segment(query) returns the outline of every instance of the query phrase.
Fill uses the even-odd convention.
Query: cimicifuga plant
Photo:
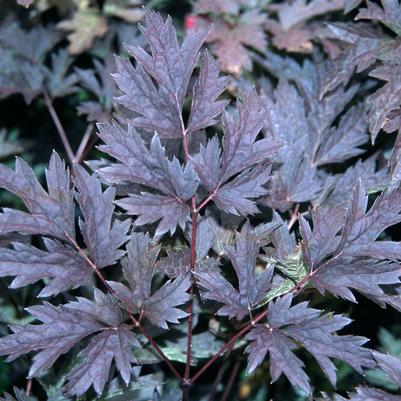
[[[17,157],[14,168],[0,166],[0,186],[18,196],[24,204],[21,210],[4,208],[0,214],[0,234],[20,233],[13,245],[0,249],[0,276],[13,276],[10,289],[41,283],[38,301],[26,307],[30,324],[9,326],[10,333],[0,339],[0,355],[7,355],[9,361],[33,353],[28,378],[41,381],[52,366],[61,376],[57,401],[76,397],[90,401],[96,395],[105,400],[214,400],[223,368],[231,372],[231,382],[243,363],[249,373],[260,370],[266,383],[275,382],[282,374],[297,391],[315,400],[330,400],[320,382],[311,380],[307,364],[317,364],[332,387],[336,388],[336,359],[361,374],[359,388],[350,388],[349,401],[401,401],[401,396],[365,385],[364,371],[375,368],[383,370],[395,384],[401,384],[401,360],[368,347],[367,340],[346,328],[352,320],[321,301],[335,296],[354,304],[357,293],[380,305],[401,310],[400,275],[401,244],[390,239],[385,229],[401,222],[401,198],[397,147],[389,169],[373,154],[361,157],[370,146],[366,103],[356,96],[359,86],[349,82],[350,76],[332,82],[334,66],[324,61],[305,61],[302,65],[277,58],[269,60],[271,70],[286,66],[287,76],[273,85],[247,91],[231,102],[225,91],[229,78],[221,75],[218,62],[202,47],[209,33],[208,29],[192,30],[180,44],[171,20],[146,10],[143,31],[146,47],[126,45],[129,58],[116,57],[113,76],[119,107],[113,119],[97,124],[102,160],[87,162],[88,168],[72,162],[70,167],[54,152],[45,173],[46,185],[42,186],[26,162]],[[202,375],[211,374],[217,377],[209,388],[202,384]],[[14,396],[20,401],[27,400],[25,392],[17,389]],[[31,242],[22,240],[26,235],[35,239]],[[346,400],[338,394],[334,400]]]

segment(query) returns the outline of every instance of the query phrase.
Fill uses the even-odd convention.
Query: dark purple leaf
[[[207,33],[204,29],[191,33],[180,47],[177,40],[176,32],[169,17],[164,21],[160,14],[146,10],[145,17],[146,28],[141,29],[151,49],[151,56],[139,46],[133,47],[127,45],[127,49],[137,62],[137,66],[133,67],[129,60],[117,59],[117,73],[113,75],[118,86],[125,94],[117,98],[118,103],[141,115],[133,119],[133,124],[151,131],[156,131],[161,137],[178,138],[184,134],[181,112],[189,81],[198,59],[198,54]],[[153,83],[152,79],[157,83],[158,87]]]
[[[70,372],[66,378],[68,381],[65,388],[67,394],[80,396],[86,392],[92,384],[98,396],[101,394],[108,379],[112,362],[114,361],[118,370],[126,385],[129,385],[132,369],[131,364],[136,361],[133,355],[132,348],[141,346],[140,345],[134,334],[130,331],[130,327],[122,324],[118,329],[112,328],[105,329],[94,337],[86,348],[77,356],[84,360]]]
[[[256,140],[258,135],[266,123],[266,109],[260,97],[253,90],[244,98],[243,102],[237,102],[237,114],[233,114],[225,113],[223,119],[223,127],[224,131],[221,173],[220,181],[224,182],[234,175],[255,164],[265,161],[273,156],[282,144],[268,139]]]
[[[32,169],[21,159],[17,158],[16,163],[15,172],[4,165],[0,166],[0,187],[4,188],[20,197],[23,201],[28,209],[29,213],[11,209],[3,209],[3,213],[0,214],[0,232],[5,233],[16,231],[26,234],[41,234],[54,236],[62,239],[66,239],[66,233],[71,237],[75,237],[74,222],[74,216],[73,193],[70,189],[70,174],[64,163],[54,151],[53,153],[46,174],[47,186],[48,192],[45,191],[36,178]]]
[[[113,359],[120,374],[126,384],[130,382],[132,368],[131,364],[136,362],[133,354],[132,349],[140,346],[139,342],[131,331],[131,327],[123,323],[123,318],[118,301],[110,295],[103,294],[100,290],[94,289],[94,302],[84,298],[77,298],[77,302],[71,302],[65,305],[68,309],[85,314],[98,320],[107,326],[102,328],[102,332],[91,339],[90,343],[84,348],[78,356],[81,360],[67,376],[68,382],[65,387],[65,391],[71,395],[81,395],[88,390],[91,384],[99,395],[101,394],[108,378]]]
[[[367,1],[367,5],[366,8],[360,8],[358,13],[355,19],[366,19],[371,20],[378,21],[382,23],[397,34],[401,36],[401,7],[398,0],[381,0],[382,7],[375,3],[371,1]]]
[[[100,104],[94,101],[83,101],[77,108],[78,115],[86,115],[88,121],[107,122],[110,120],[109,116],[105,113]]]
[[[269,195],[264,199],[262,203],[272,208],[276,208],[283,212],[289,209],[295,203],[307,202],[317,198],[322,188],[322,183],[317,174],[317,170],[315,166],[311,166],[308,160],[300,153],[291,155],[294,157],[288,159],[286,164],[279,170],[272,174],[271,183],[269,189]]]
[[[200,144],[200,150],[198,154],[192,157],[192,164],[200,179],[202,184],[212,193],[220,184],[219,175],[215,172],[219,172],[221,167],[221,150],[218,138],[216,135],[207,142],[206,146]]]
[[[99,289],[94,288],[94,301],[81,297],[77,297],[77,301],[71,302],[63,306],[69,309],[84,313],[98,320],[106,325],[106,326],[115,327],[119,326],[122,322],[122,313],[118,302],[115,298],[108,294],[103,294]]]
[[[224,91],[227,84],[227,78],[219,78],[219,73],[220,71],[219,64],[207,51],[202,58],[201,68],[199,77],[194,85],[191,112],[188,123],[187,130],[187,134],[203,129],[216,123],[216,119],[223,111],[229,101],[225,100],[216,100],[220,94]]]
[[[133,233],[130,241],[127,245],[127,256],[122,262],[124,275],[131,289],[133,298],[138,302],[138,309],[145,299],[150,296],[152,279],[155,269],[155,265],[160,248],[151,244],[149,236],[139,233]]]
[[[217,311],[219,315],[228,315],[230,318],[235,317],[241,319],[249,313],[264,297],[270,287],[273,270],[272,266],[267,266],[265,270],[259,275],[256,274],[256,260],[259,253],[260,243],[258,242],[256,233],[251,229],[249,223],[246,223],[236,238],[234,246],[226,246],[226,253],[234,268],[239,282],[239,290],[235,289],[218,271],[214,272],[198,272],[195,274],[199,285],[206,290],[203,293],[204,299],[216,301],[225,305]]]
[[[160,236],[167,232],[173,234],[176,230],[177,225],[184,229],[189,217],[189,207],[185,202],[181,202],[171,196],[165,196],[143,192],[139,195],[132,194],[127,198],[118,201],[117,204],[128,212],[128,214],[139,216],[135,221],[135,225],[141,226],[139,225],[150,224],[159,221],[155,235]]]
[[[186,303],[190,298],[187,292],[191,285],[191,280],[189,275],[182,275],[172,281],[168,281],[158,290],[152,294],[149,298],[144,301],[143,305],[144,315],[155,325],[164,329],[168,329],[167,323],[179,323],[179,319],[185,318],[188,313],[176,307]]]
[[[389,162],[390,169],[390,173],[388,189],[390,191],[396,190],[400,186],[401,182],[401,128],[397,135]]]
[[[344,223],[344,210],[341,208],[334,208],[324,209],[318,206],[312,211],[313,230],[311,230],[309,225],[304,218],[300,215],[300,228],[303,240],[303,248],[305,262],[312,269],[324,259],[335,251],[339,242],[339,238],[338,234]]]
[[[401,249],[398,243],[390,241],[376,241],[377,237],[387,228],[401,221],[401,193],[399,190],[391,192],[383,192],[375,201],[371,208],[366,212],[368,197],[361,183],[359,183],[353,192],[353,195],[345,217],[344,227],[338,247],[338,251],[344,255],[363,256],[368,256],[379,259],[398,259],[401,255]]]
[[[217,314],[221,316],[227,316],[230,318],[236,318],[241,319],[249,313],[249,311],[246,306],[242,305],[240,301],[240,295],[237,289],[217,271],[212,271],[208,272],[196,272],[195,275],[198,285],[206,290],[202,292],[203,299],[217,302],[224,305],[218,309]]]
[[[83,338],[95,332],[100,330],[103,326],[100,322],[90,316],[74,311],[69,310],[63,306],[57,307],[45,302],[43,305],[34,306],[26,309],[30,314],[37,319],[44,323],[40,325],[12,326],[11,329],[14,333],[0,339],[0,355],[8,355],[8,361],[13,360],[24,354],[34,351],[41,351],[33,357],[33,363],[29,372],[29,377],[34,377],[39,375],[53,364],[59,356],[67,352]]]
[[[237,237],[234,246],[226,247],[227,256],[231,261],[239,281],[240,302],[248,308],[258,303],[262,298],[269,287],[273,269],[269,267],[257,278],[255,272],[256,262],[259,252],[260,245],[256,237],[255,233],[253,233],[249,223],[246,223]]]
[[[127,246],[127,257],[122,262],[124,275],[129,285],[129,287],[117,282],[108,282],[116,292],[123,305],[133,313],[138,313],[142,312],[154,325],[168,329],[167,322],[178,323],[178,319],[185,317],[187,314],[176,307],[188,302],[189,296],[186,292],[191,284],[189,276],[185,275],[179,277],[173,281],[168,281],[160,288],[152,294],[151,289],[152,279],[155,272],[157,255],[159,251],[159,247],[151,247],[149,236],[139,233],[133,233],[131,240]]]
[[[361,72],[369,67],[379,58],[386,55],[386,53],[391,52],[393,44],[390,36],[384,34],[371,29],[371,27],[364,24],[353,25],[341,23],[332,23],[328,25],[331,38],[341,41],[345,44],[345,48],[334,61],[331,65],[322,85],[321,94],[325,94],[336,88],[338,85],[345,84],[349,81],[354,71]]]
[[[384,391],[378,389],[367,387],[359,387],[356,389],[356,393],[349,394],[348,398],[346,399],[339,395],[335,395],[333,399],[325,395],[322,400],[321,398],[319,401],[331,401],[329,400],[338,401],[397,401],[401,401],[401,396],[393,395]]]
[[[314,142],[318,144],[319,139],[312,136],[314,130],[307,116],[304,100],[295,87],[286,81],[280,81],[272,97],[265,97],[265,106],[268,113],[267,128],[265,134],[266,139],[280,141],[284,145],[278,150],[277,160],[279,164],[275,170],[273,167],[272,179],[270,185],[269,196],[264,199],[263,203],[273,208],[277,208],[283,211],[287,210],[295,202],[304,202],[316,198],[321,188],[321,184],[317,176],[316,167],[312,162],[313,154],[308,149]]]
[[[0,63],[0,98],[14,94],[21,93],[28,104],[43,91],[44,82],[46,69],[44,63],[46,57],[49,50],[59,41],[61,37],[53,26],[36,26],[28,31],[21,28],[16,18],[10,18],[3,20],[0,28],[0,48],[2,55]]]
[[[115,62],[113,57],[107,56],[104,63],[102,63],[96,59],[92,60],[96,69],[85,69],[75,68],[75,72],[81,86],[92,93],[96,97],[97,101],[88,101],[81,103],[78,109],[79,114],[88,114],[88,121],[109,122],[111,118],[111,114],[114,103],[113,98],[119,94],[116,85],[110,76],[115,68]]]
[[[290,257],[296,252],[296,241],[295,234],[290,232],[287,225],[282,218],[278,213],[274,211],[273,214],[273,222],[279,227],[273,231],[271,237],[271,241],[274,247],[266,249],[268,252],[269,256],[273,257],[276,260],[283,262]]]
[[[385,294],[383,290],[380,286],[385,285],[400,284],[399,278],[401,275],[398,264],[384,261],[379,262],[366,258],[362,259],[338,258],[324,264],[320,269],[319,267],[310,279],[322,293],[326,290],[335,295],[353,302],[357,302],[354,296],[350,289],[354,289],[384,306],[383,298]]]
[[[303,370],[304,364],[292,351],[297,348],[296,344],[289,338],[280,331],[266,325],[258,324],[252,330],[246,337],[246,340],[253,342],[246,348],[248,355],[248,369],[251,373],[256,367],[262,363],[268,351],[270,358],[270,371],[273,383],[284,373],[291,383],[302,388],[309,392],[310,390],[309,381],[308,377]]]
[[[199,31],[191,33],[180,47],[177,41],[176,32],[172,24],[171,18],[163,19],[160,14],[148,10],[145,15],[145,21],[146,27],[141,30],[149,44],[151,49],[151,56],[139,47],[127,47],[128,50],[143,67],[152,78],[156,80],[159,84],[169,95],[173,97],[177,96],[179,105],[182,104],[190,77],[197,61],[198,52],[202,44],[207,32],[203,31]]]
[[[67,375],[68,383],[64,389],[71,395],[82,395],[93,384],[96,392],[100,395],[108,378],[111,365],[113,358],[117,368],[126,384],[128,384],[131,376],[131,365],[135,360],[132,353],[132,348],[140,346],[130,327],[123,323],[123,318],[118,301],[110,295],[105,295],[95,288],[94,301],[79,297],[77,301],[56,307],[48,303],[28,308],[27,311],[34,317],[44,323],[39,325],[11,326],[13,334],[0,339],[0,355],[9,355],[8,359],[12,360],[31,351],[41,351],[32,358],[34,362],[29,373],[29,377],[35,377],[40,375],[55,362],[58,357],[67,352],[76,344],[84,338],[93,333],[101,332],[92,338],[89,344],[80,354],[84,359]]]
[[[140,136],[135,130],[132,125],[128,125],[128,130],[124,130],[118,123],[114,122],[107,124],[99,124],[99,136],[106,143],[98,148],[117,159],[120,163],[111,165],[100,169],[99,172],[107,181],[118,183],[138,183],[155,189],[168,195],[173,194],[180,198],[186,200],[192,197],[196,190],[198,185],[196,177],[191,167],[187,166],[184,170],[176,158],[170,161],[165,157],[165,150],[160,141],[157,135],[153,136],[149,150]]]
[[[178,138],[182,137],[182,128],[180,116],[180,111],[176,106],[175,102],[171,101],[166,93],[156,88],[152,80],[146,73],[140,64],[135,68],[128,59],[116,58],[116,64],[117,72],[112,75],[119,89],[126,94],[116,98],[116,101],[124,106],[128,109],[138,113],[141,117],[136,117],[131,121],[134,125],[156,133],[163,138]]]
[[[106,143],[99,148],[122,162],[103,167],[98,171],[106,180],[118,183],[137,183],[153,188],[163,193],[164,195],[145,193],[138,195],[134,194],[116,202],[131,214],[140,216],[136,221],[138,225],[151,223],[161,219],[157,232],[157,236],[169,231],[173,234],[178,223],[183,228],[189,216],[189,208],[186,202],[194,195],[198,185],[198,179],[191,165],[187,165],[184,170],[176,158],[170,161],[165,157],[165,150],[162,146],[159,138],[155,134],[150,145],[150,150],[146,147],[142,139],[132,126],[128,126],[128,131],[123,130],[116,122],[99,125],[99,136]]]
[[[369,109],[369,123],[372,136],[372,142],[374,142],[376,137],[380,130],[391,131],[401,128],[401,124],[399,127],[391,127],[390,129],[392,117],[394,110],[399,111],[401,106],[401,67],[397,66],[381,66],[370,72],[370,75],[381,80],[387,81],[384,86],[368,97],[367,102]]]
[[[259,165],[261,166],[246,170],[232,180],[221,186],[214,197],[213,196],[214,201],[219,208],[227,213],[244,216],[258,213],[259,211],[254,201],[248,198],[255,198],[267,194],[268,190],[264,186],[269,180],[271,171],[269,167],[263,164]]]
[[[331,180],[326,179],[326,187],[321,196],[321,198],[316,200],[316,204],[320,204],[325,207],[336,207],[346,209],[352,196],[353,191],[360,181],[369,193],[376,193],[385,189],[388,183],[388,176],[386,168],[377,168],[378,155],[376,154],[365,160],[358,160],[356,164],[350,167],[342,174],[338,174],[332,177]]]
[[[263,360],[268,352],[270,356],[270,371],[274,382],[283,372],[293,385],[299,386],[310,393],[309,379],[303,370],[304,363],[293,354],[293,350],[298,348],[297,343],[302,344],[314,357],[333,385],[336,381],[336,368],[329,358],[335,358],[346,362],[359,372],[362,372],[362,367],[374,367],[375,363],[371,356],[370,351],[361,347],[367,340],[366,338],[347,335],[343,336],[337,335],[336,331],[340,330],[351,322],[348,318],[338,315],[327,314],[322,316],[320,310],[309,308],[306,302],[291,306],[292,296],[288,295],[269,304],[268,324],[257,324],[245,338],[252,342],[245,351],[249,354],[248,371],[253,371]]]
[[[13,244],[14,249],[1,249],[0,256],[0,276],[16,276],[10,285],[10,288],[19,288],[46,278],[51,279],[41,291],[38,296],[45,297],[53,296],[70,288],[74,288],[87,284],[93,273],[93,270],[79,254],[75,250],[68,246],[64,246],[58,242],[46,239],[45,244],[48,251],[43,251],[27,244],[17,243]]]
[[[116,220],[112,223],[114,205],[115,189],[109,188],[103,193],[100,181],[97,177],[89,175],[81,166],[75,164],[74,169],[74,183],[78,191],[76,196],[85,220],[80,222],[82,232],[91,257],[99,268],[114,264],[124,255],[124,251],[119,249],[128,239],[127,233],[130,226],[130,219],[123,222]]]
[[[242,103],[237,104],[237,114],[233,115],[226,112],[223,117],[223,123],[224,135],[222,152],[217,137],[212,138],[205,147],[201,145],[200,152],[191,159],[193,165],[203,185],[207,189],[218,206],[227,212],[235,214],[246,214],[258,212],[256,206],[248,198],[257,197],[267,192],[262,186],[269,178],[269,170],[267,165],[261,165],[252,169],[253,165],[270,160],[280,146],[278,142],[268,139],[255,141],[258,134],[265,124],[266,112],[260,99],[254,92],[250,92]],[[241,174],[232,179],[237,173]],[[236,199],[234,205],[232,199]]]
[[[52,65],[51,69],[46,70],[46,86],[50,95],[53,99],[57,97],[64,97],[76,92],[79,88],[75,85],[78,83],[78,76],[74,73],[68,73],[71,65],[74,60],[64,48],[57,53],[52,53],[51,56]]]
[[[366,151],[358,147],[367,142],[368,138],[366,114],[365,109],[362,104],[357,107],[350,109],[341,119],[338,128],[334,129],[334,128],[327,130],[322,137],[322,143],[316,155],[316,164],[319,165],[333,163],[339,163],[366,152]]]

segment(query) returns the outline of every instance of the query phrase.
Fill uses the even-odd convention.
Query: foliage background
[[[10,0],[2,0],[0,4],[0,31],[8,18],[25,28],[32,29],[58,24],[60,39],[52,49],[44,55],[44,61],[50,66],[52,54],[69,46],[70,57],[74,67],[68,69],[69,73],[74,73],[74,68],[85,69],[94,69],[93,59],[105,62],[112,53],[121,52],[121,39],[126,39],[130,44],[140,40],[136,26],[136,20],[140,20],[142,11],[137,1],[111,0],[106,1],[64,0],[39,0],[26,9]],[[257,43],[247,42],[240,44],[227,41],[220,50],[213,41],[210,48],[222,58],[229,73],[233,74],[230,86],[233,95],[253,84],[259,85],[264,80],[274,83],[278,76],[264,64],[270,53],[290,56],[299,61],[313,57],[325,44],[314,39],[312,32],[312,22],[322,28],[327,21],[352,22],[356,14],[355,10],[345,15],[341,7],[303,21],[299,31],[291,34],[298,37],[296,44],[287,32],[288,42],[280,36],[279,27],[267,23],[266,7],[271,6],[269,1],[242,1],[241,9],[250,9],[259,16],[250,22],[264,32]],[[0,156],[5,163],[13,166],[13,154],[19,154],[32,165],[37,173],[43,176],[44,168],[54,148],[60,154],[65,155],[65,151],[46,106],[43,96],[35,96],[28,105],[22,96],[17,92],[0,100]],[[401,324],[398,313],[390,308],[384,310],[362,297],[358,297],[358,304],[351,305],[340,300],[326,299],[322,296],[315,295],[310,306],[331,302],[329,308],[348,315],[355,321],[346,331],[371,338],[371,347],[379,347],[401,358]],[[85,115],[77,116],[77,108],[85,101],[97,101],[106,113],[111,113],[107,98],[101,93],[95,94],[77,78],[70,93],[54,98],[54,106],[67,134],[73,149],[77,149],[89,123]],[[228,399],[262,401],[270,397],[277,401],[291,400],[296,401],[307,400],[303,393],[295,394],[283,377],[271,386],[267,381],[263,366],[250,376],[245,375],[245,362],[239,355],[237,375]],[[39,288],[32,286],[19,290],[7,290],[9,280],[1,278],[0,283],[1,290],[0,307],[0,333],[5,334],[7,324],[24,321],[25,316],[23,308],[32,303]],[[196,13],[202,15],[202,5],[183,0],[149,0],[146,6],[171,15],[176,26],[184,37],[185,25],[200,24],[205,21],[199,17],[193,17]],[[0,358],[0,393],[11,392],[14,385],[23,388],[27,386],[26,374],[29,361],[23,356],[9,365]],[[57,391],[57,381],[55,377],[47,383],[32,382],[32,394],[41,399],[61,399]],[[360,380],[355,373],[344,364],[338,364],[338,392],[342,393]],[[216,12],[210,17],[218,29],[228,24],[236,25],[243,16]],[[366,381],[389,390],[395,390],[394,386],[383,373],[371,371],[367,373]],[[199,383],[197,387],[199,394],[193,394],[194,399],[207,399],[206,393],[215,378],[215,372],[212,368]],[[380,135],[367,156],[379,150],[385,152],[394,145],[395,135]],[[325,383],[326,391],[331,392],[331,387],[315,363],[311,361],[306,368],[314,383]],[[117,400],[140,399],[150,398],[152,382],[148,387],[113,399]],[[87,43],[72,49],[65,30],[71,28],[81,37],[88,35]],[[79,31],[79,27],[88,26],[90,18],[97,18],[94,27],[104,26],[98,31],[99,37],[91,38],[91,33]],[[0,203],[5,206],[16,204],[16,199],[3,191],[0,195]],[[235,57],[246,59],[242,65],[231,64],[231,56],[223,53],[232,46]],[[223,371],[222,380],[216,390],[223,392],[224,387],[230,383],[230,371]],[[401,227],[395,226],[389,231],[394,240],[401,240]],[[90,147],[87,159],[96,159],[102,156],[95,148]],[[368,81],[366,75],[361,74],[357,77],[367,88],[377,83]],[[12,39],[3,33],[0,37],[0,44]],[[70,22],[79,15],[85,18],[76,24]],[[32,46],[31,38],[27,35],[26,47]],[[305,42],[299,39],[306,35]],[[18,49],[23,53],[28,50]]]

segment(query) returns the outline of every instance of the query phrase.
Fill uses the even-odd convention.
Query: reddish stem
[[[70,164],[72,164],[74,160],[74,153],[72,149],[64,129],[58,116],[53,106],[52,101],[47,91],[44,91],[43,94],[45,103],[52,118],[64,147],[68,157]]]
[[[221,401],[226,401],[228,400],[235,382],[235,380],[238,374],[239,370],[241,366],[241,361],[242,360],[238,359],[235,364],[231,372],[230,371],[230,376],[226,386],[225,385],[225,390],[221,399]]]
[[[81,155],[79,160],[76,161],[79,162],[85,159],[89,152],[93,149],[97,142],[98,142],[99,138],[97,135],[95,135],[86,147]]]
[[[221,180],[217,185],[215,189],[202,201],[198,207],[196,207],[195,211],[199,213],[201,209],[202,209],[213,199],[220,187],[221,183]]]
[[[184,386],[189,387],[190,385],[190,369],[191,359],[192,337],[193,313],[194,284],[192,275],[191,279],[192,283],[189,293],[190,297],[188,309],[188,325],[187,348],[186,363],[184,377],[183,382]],[[191,260],[190,262],[191,274],[195,271],[196,250],[196,241],[197,219],[198,215],[196,212],[192,211],[191,247]],[[194,208],[196,199],[192,198],[192,208]]]
[[[127,312],[129,317],[133,323],[135,327],[137,327],[148,340],[166,364],[177,379],[180,383],[182,382],[182,378],[178,371],[175,368],[171,363],[170,361],[150,335],[146,330],[140,323],[131,313]]]
[[[191,382],[190,374],[191,362],[192,337],[193,325],[193,310],[194,288],[194,284],[193,273],[195,269],[196,251],[196,240],[197,222],[198,212],[196,209],[196,198],[194,194],[191,200],[191,217],[192,221],[191,236],[191,259],[190,263],[191,275],[191,286],[189,290],[188,319],[187,346],[186,362],[183,380],[182,379],[183,389],[183,396],[182,401],[189,401],[189,394]],[[188,137],[184,122],[182,118],[181,110],[179,106],[178,98],[176,95],[176,106],[181,119],[181,124],[183,144],[186,162],[188,163],[190,159],[190,150]]]
[[[26,386],[26,392],[25,390],[27,397],[30,397],[32,388],[32,379],[30,379],[32,378],[28,379]]]
[[[235,342],[254,326],[257,323],[263,319],[267,314],[267,309],[257,315],[252,322],[250,322],[245,326],[228,341],[212,358],[210,358],[208,362],[193,376],[191,380],[191,384],[193,384],[223,353],[233,346]]]
[[[81,163],[84,158],[85,151],[87,147],[89,141],[94,127],[93,123],[90,123],[87,127],[81,141],[75,156],[75,160],[77,163]]]
[[[290,230],[297,221],[299,217],[298,213],[300,205],[301,204],[296,204],[296,205],[291,213],[291,218],[288,224],[288,230]]]

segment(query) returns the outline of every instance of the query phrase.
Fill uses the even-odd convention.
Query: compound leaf
[[[226,100],[216,100],[223,91],[224,91],[227,84],[227,78],[219,77],[219,64],[207,51],[202,58],[202,62],[199,76],[194,86],[193,93],[191,111],[187,127],[187,134],[203,129],[209,126],[213,125],[217,122],[216,117],[220,115],[229,102]]]
[[[121,104],[140,115],[132,120],[134,125],[150,131],[156,131],[161,137],[172,138],[181,138],[184,133],[181,113],[190,77],[197,62],[199,52],[207,33],[204,29],[189,33],[183,44],[179,46],[176,33],[170,17],[164,21],[160,14],[150,11],[145,11],[145,22],[146,28],[140,28],[151,48],[151,55],[139,46],[127,46],[127,50],[137,61],[136,68],[127,60],[116,58],[117,73],[113,75],[118,86],[125,94],[115,99]],[[158,87],[153,83],[152,79],[157,83]]]
[[[118,249],[128,240],[127,234],[130,224],[129,220],[122,222],[117,220],[112,224],[114,205],[115,189],[109,188],[104,192],[102,192],[100,180],[95,176],[91,175],[78,165],[75,165],[74,170],[75,175],[73,181],[78,191],[76,197],[80,205],[84,218],[80,223],[85,242],[89,250],[91,256],[99,268],[114,264],[124,255],[124,251]]]
[[[234,268],[238,278],[239,286],[238,290],[218,272],[196,272],[195,275],[200,286],[206,290],[203,293],[204,299],[213,300],[225,305],[218,310],[218,315],[226,315],[240,319],[247,315],[265,296],[271,285],[271,280],[273,272],[273,268],[269,266],[260,274],[256,276],[256,262],[259,252],[260,244],[256,232],[251,229],[249,223],[246,223],[236,238],[234,246],[226,246],[226,255],[230,260]],[[272,231],[276,226],[271,226]]]
[[[255,141],[258,134],[265,124],[266,112],[261,100],[254,92],[250,92],[242,103],[237,103],[237,111],[236,115],[225,112],[223,116],[223,126],[224,134],[222,151],[216,137],[212,138],[205,147],[201,145],[200,152],[191,159],[193,165],[203,185],[207,189],[218,206],[225,211],[235,214],[244,214],[254,213],[258,210],[250,198],[255,198],[267,192],[262,186],[269,178],[268,166],[261,165],[251,169],[254,165],[267,161],[272,158],[274,154],[281,145],[277,142],[267,139]],[[232,203],[234,198],[236,202]]]
[[[131,365],[136,361],[132,352],[132,347],[139,347],[140,345],[134,334],[130,330],[130,326],[121,325],[118,329],[112,328],[107,329],[93,337],[87,347],[77,355],[84,360],[68,374],[66,378],[68,382],[65,387],[67,394],[81,396],[92,385],[99,396],[101,394],[109,376],[111,365],[114,359],[117,368],[127,386],[129,383],[132,369]]]
[[[10,285],[10,288],[19,288],[46,278],[51,279],[37,296],[44,297],[53,296],[70,288],[74,288],[87,284],[93,273],[93,269],[87,263],[75,250],[56,241],[45,239],[46,251],[41,250],[30,245],[21,243],[13,243],[13,249],[1,249],[0,256],[0,276],[16,276]]]
[[[104,326],[96,319],[76,311],[72,311],[63,306],[57,307],[45,302],[43,305],[34,306],[26,309],[30,314],[37,319],[44,323],[40,325],[16,326],[11,326],[12,334],[0,339],[0,355],[8,355],[8,361],[13,360],[22,355],[34,351],[41,351],[33,357],[33,363],[29,372],[29,377],[34,377],[39,375],[53,364],[59,356],[67,352],[83,338],[101,329]]]
[[[178,319],[185,317],[188,314],[176,307],[185,303],[189,300],[189,296],[186,292],[191,285],[191,281],[188,274],[180,276],[173,281],[169,280],[160,288],[152,293],[151,288],[152,280],[156,266],[156,261],[159,250],[159,247],[152,247],[149,236],[141,233],[133,233],[131,240],[127,246],[127,257],[122,260],[124,275],[130,287],[118,282],[109,282],[124,306],[132,313],[143,313],[144,316],[155,325],[167,329],[168,327],[167,322],[178,323]]]
[[[0,355],[9,355],[8,360],[12,360],[31,351],[40,351],[33,358],[33,364],[29,373],[29,377],[35,377],[39,376],[56,361],[59,356],[67,352],[84,338],[100,331],[80,354],[84,359],[67,375],[68,382],[64,389],[71,395],[82,395],[93,384],[95,391],[100,395],[108,378],[113,359],[124,381],[128,384],[131,376],[131,366],[135,361],[132,352],[132,347],[140,347],[139,342],[131,331],[131,327],[123,323],[123,318],[118,301],[110,295],[103,294],[100,290],[94,289],[94,301],[84,298],[78,298],[77,301],[56,307],[48,303],[27,308],[28,313],[43,323],[39,325],[11,326],[12,334],[0,339]]]
[[[390,241],[376,241],[377,237],[387,228],[401,221],[401,191],[398,190],[390,192],[385,191],[377,197],[371,208],[366,212],[368,197],[360,181],[354,190],[350,204],[345,217],[344,227],[342,231],[341,239],[338,246],[337,252],[341,251],[343,255],[362,256],[369,256],[379,259],[384,259],[386,258],[395,260],[401,256],[401,249],[398,243]]]
[[[198,179],[191,165],[187,165],[184,170],[176,158],[170,161],[165,156],[165,150],[158,137],[154,136],[148,149],[140,136],[130,124],[126,132],[118,123],[112,122],[111,124],[99,124],[99,135],[106,144],[99,147],[121,162],[102,167],[99,172],[106,180],[118,183],[135,183],[144,185],[155,189],[165,195],[145,193],[139,195],[133,194],[127,198],[120,199],[117,204],[126,209],[130,214],[139,215],[136,224],[147,224],[162,219],[157,232],[158,236],[168,231],[174,233],[178,223],[183,228],[189,216],[189,208],[186,202],[194,195],[198,185]]]
[[[54,236],[61,239],[65,239],[67,234],[71,237],[75,237],[73,193],[70,189],[70,174],[64,163],[57,154],[53,152],[46,174],[48,192],[41,186],[34,174],[33,170],[21,159],[17,157],[15,171],[3,165],[0,166],[0,186],[20,197],[28,209],[29,213],[11,209],[4,209],[0,216],[0,232],[5,233],[16,231],[25,234],[42,234]]]
[[[380,285],[392,285],[400,283],[399,277],[401,276],[398,264],[386,261],[377,261],[366,258],[361,259],[339,258],[331,260],[315,271],[311,279],[318,289],[322,292],[326,290],[335,295],[353,302],[357,302],[350,289],[354,289],[368,297],[383,305],[383,297],[386,295]]]
[[[330,358],[335,358],[346,362],[359,372],[362,372],[362,367],[372,367],[376,365],[369,350],[361,347],[368,339],[350,335],[340,336],[335,333],[349,324],[351,320],[340,315],[322,314],[320,310],[309,308],[306,302],[291,306],[292,295],[288,295],[269,303],[268,324],[257,324],[245,338],[252,342],[245,351],[249,354],[248,370],[252,371],[262,362],[266,354],[270,354],[270,371],[274,382],[283,372],[293,385],[299,386],[310,393],[309,379],[303,370],[303,362],[292,353],[298,347],[296,342],[302,344],[315,358],[330,381],[334,386],[336,379],[336,369]]]

